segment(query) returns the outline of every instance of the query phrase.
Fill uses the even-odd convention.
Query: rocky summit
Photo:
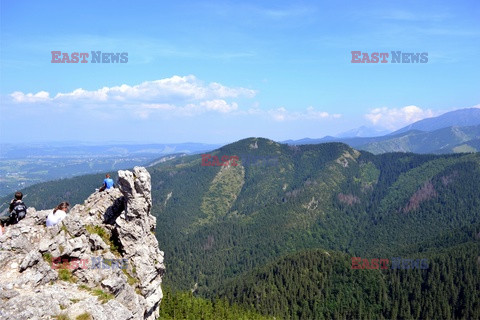
[[[63,221],[53,227],[45,227],[46,217],[52,210],[37,211],[32,208],[28,209],[27,216],[16,225],[8,226],[0,237],[0,319],[50,319],[58,317],[65,319],[114,319],[118,320],[137,319],[157,319],[162,296],[161,283],[164,272],[163,255],[154,234],[157,219],[149,213],[152,205],[150,175],[144,167],[135,167],[132,171],[118,171],[117,188],[94,193],[81,205],[74,206]]]

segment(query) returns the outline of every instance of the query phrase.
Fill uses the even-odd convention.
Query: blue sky
[[[281,140],[332,135],[363,125],[383,130],[394,130],[412,122],[455,109],[478,106],[480,102],[480,59],[480,1],[243,1],[239,3],[223,1],[137,1],[87,1],[77,2],[1,0],[0,95],[0,142],[66,141],[198,142],[225,143],[252,136],[258,136]],[[351,51],[380,52],[428,53],[428,63],[351,64]],[[80,52],[128,53],[128,63],[63,63],[52,63],[51,51]],[[24,129],[19,130],[19,120]]]

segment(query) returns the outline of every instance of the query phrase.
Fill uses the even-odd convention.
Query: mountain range
[[[158,143],[144,144],[134,144],[122,143],[99,145],[91,143],[69,142],[55,143],[6,144],[0,144],[0,197],[7,194],[36,183],[80,175],[130,168],[137,165],[143,165],[150,166],[170,158],[183,155],[209,151],[222,146],[213,144],[193,143],[162,144]],[[449,112],[437,117],[422,120],[389,134],[386,132],[364,126],[341,133],[337,137],[327,136],[321,139],[310,139],[290,140],[283,142],[291,145],[314,144],[329,142],[340,142],[345,143],[359,150],[364,150],[377,154],[389,152],[407,152],[440,154],[451,153],[465,153],[478,151],[480,142],[480,108],[471,108]]]
[[[157,218],[156,237],[165,254],[167,271],[163,284],[175,291],[192,291],[196,295],[211,299],[219,298],[254,308],[262,314],[291,319],[330,318],[480,318],[480,217],[477,212],[480,205],[480,154],[423,155],[408,153],[388,153],[376,155],[366,151],[360,151],[342,143],[288,145],[261,138],[247,138],[209,152],[209,156],[228,159],[235,155],[239,161],[223,161],[207,166],[201,155],[188,155],[156,163],[148,169],[152,178],[153,215]],[[25,189],[29,205],[39,208],[51,208],[61,200],[80,201],[101,181],[103,175],[91,175],[36,185]],[[429,263],[427,269],[354,270],[350,260],[356,257],[367,259],[426,259]]]
[[[373,137],[385,135],[390,133],[390,131],[385,130],[381,130],[365,126],[360,126],[360,127],[343,132],[336,135],[337,138],[342,138],[363,137]]]
[[[423,119],[402,128],[392,133],[392,135],[405,132],[412,130],[417,130],[429,132],[444,128],[451,127],[465,127],[474,126],[480,124],[480,108],[466,108],[464,109],[460,109],[445,113],[439,116],[430,118]]]
[[[298,140],[288,140],[283,142],[294,145],[324,143],[327,142],[342,142],[360,150],[364,150],[377,154],[389,152],[399,152],[432,153],[437,154],[474,152],[478,151],[478,139],[480,139],[480,108],[469,108],[467,109],[461,109],[446,113],[436,117],[421,120],[400,129],[391,133],[379,136],[372,136],[373,132],[369,128],[363,127],[349,131],[337,137],[327,136],[320,139],[314,139],[306,138]]]

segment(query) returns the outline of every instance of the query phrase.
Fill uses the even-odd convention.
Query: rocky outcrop
[[[150,176],[144,167],[135,167],[133,171],[119,171],[118,189],[112,189],[92,194],[83,204],[73,207],[65,219],[56,227],[45,228],[46,217],[50,211],[37,211],[29,209],[26,217],[17,224],[6,228],[5,234],[0,236],[0,319],[48,319],[62,315],[74,320],[78,315],[89,315],[91,319],[157,319],[162,295],[161,284],[164,271],[163,254],[159,249],[154,233],[156,219],[149,213],[152,205]]]

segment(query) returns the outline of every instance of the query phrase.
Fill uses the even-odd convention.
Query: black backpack
[[[11,213],[11,221],[13,224],[17,223],[25,217],[27,211],[27,207],[26,206],[23,202],[19,201],[21,202],[16,202],[13,209]]]

